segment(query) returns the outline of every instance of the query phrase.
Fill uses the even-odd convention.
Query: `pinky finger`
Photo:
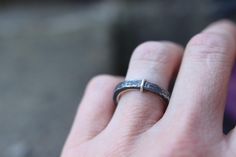
[[[113,115],[115,108],[115,104],[114,106],[112,98],[113,94],[113,91],[116,85],[124,79],[120,77],[115,77],[106,75],[102,75],[94,78],[90,81],[88,85],[85,93],[81,103],[79,109],[69,136],[65,145],[64,149],[75,147],[91,139],[100,133],[107,125],[110,121]]]

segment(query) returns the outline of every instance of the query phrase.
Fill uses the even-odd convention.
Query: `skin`
[[[150,157],[230,157],[236,156],[236,129],[232,130],[229,134],[225,135],[222,130],[223,117],[227,94],[227,90],[232,68],[236,57],[236,27],[232,22],[224,20],[212,24],[191,39],[185,49],[175,43],[169,42],[147,42],[137,47],[132,56],[126,78],[104,75],[93,78],[88,85],[80,106],[71,131],[63,150],[61,157]],[[177,76],[170,102],[167,107],[158,96],[148,92],[130,91],[122,95],[118,105],[116,107],[112,100],[113,90],[118,83],[124,80],[139,79],[144,79],[157,84],[164,88],[168,89],[170,81]]]

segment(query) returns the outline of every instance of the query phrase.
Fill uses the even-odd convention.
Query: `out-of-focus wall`
[[[85,4],[89,4],[91,3],[105,1],[103,0],[39,0],[41,1],[37,0],[0,0],[0,5],[13,5],[18,4],[23,5],[38,4],[43,4],[54,3],[52,4],[59,3],[72,3]]]
[[[81,97],[84,89],[88,81],[95,75],[102,73],[112,73],[112,60],[110,30],[114,19],[116,19],[118,5],[102,3],[88,6],[68,5],[46,6],[20,6],[8,7],[0,11],[0,116],[0,157],[59,157],[63,145],[68,134]]]

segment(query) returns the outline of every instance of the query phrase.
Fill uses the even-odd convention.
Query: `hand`
[[[224,136],[222,129],[224,111],[226,100],[228,84],[232,69],[236,56],[236,26],[232,23],[228,21],[222,21],[213,24],[208,27],[202,32],[191,39],[185,49],[178,45],[170,42],[148,42],[141,45],[135,50],[131,58],[126,80],[139,79],[145,79],[162,87],[168,89],[171,80],[178,74],[169,104],[166,106],[160,99],[160,97],[149,92],[142,93],[137,90],[130,91],[122,95],[117,106],[112,102],[113,91],[116,85],[125,79],[121,77],[107,76],[99,76],[91,80],[87,88],[76,117],[73,127],[63,150],[62,157],[191,157],[232,157],[236,156],[236,129]]]

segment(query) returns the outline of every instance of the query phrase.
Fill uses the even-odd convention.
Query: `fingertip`
[[[236,24],[232,21],[227,19],[223,19],[218,21],[217,21],[211,24],[203,30],[203,32],[214,33],[222,33],[227,34],[232,36],[233,35],[235,39],[236,37]]]

